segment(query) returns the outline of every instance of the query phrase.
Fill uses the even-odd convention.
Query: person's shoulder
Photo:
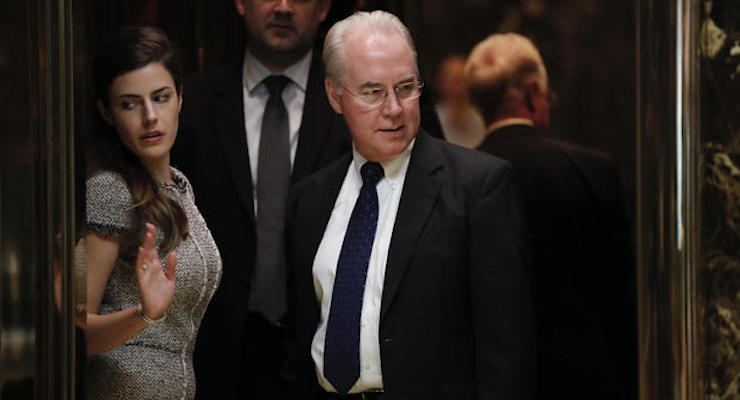
[[[87,228],[108,235],[116,235],[134,226],[132,211],[132,197],[126,181],[120,173],[107,170],[99,170],[86,180],[86,204]]]
[[[176,188],[183,194],[193,202],[195,202],[195,195],[194,190],[189,180],[183,172],[173,166],[170,166],[171,175],[174,182]]]
[[[86,180],[86,188],[89,196],[95,194],[110,192],[118,193],[121,196],[130,198],[130,194],[128,186],[123,176],[117,172],[109,170],[98,170]]]
[[[318,186],[322,186],[324,183],[332,181],[335,177],[345,172],[351,158],[351,150],[342,155],[322,168],[314,172],[300,180],[292,187],[291,191],[297,195],[308,190],[313,190]]]
[[[288,202],[288,219],[290,224],[299,216],[308,217],[313,211],[305,212],[312,209],[313,205],[322,204],[323,201],[328,199],[328,195],[332,193],[338,193],[346,175],[348,166],[351,161],[351,152],[348,153],[315,172],[301,179],[292,186],[289,193]]]
[[[241,78],[241,65],[237,62],[232,62],[196,73],[184,81],[184,92],[186,97],[190,93],[194,93],[200,95],[219,87],[224,84],[230,84],[234,82],[240,82]]]
[[[466,171],[485,171],[491,169],[507,168],[511,165],[507,160],[483,151],[471,149],[436,138],[427,135],[426,139],[441,152],[445,163],[454,167],[460,168]]]
[[[170,166],[171,175],[176,186],[177,186],[192,194],[193,190],[189,180],[188,179],[185,174],[178,169],[173,166]]]
[[[455,193],[479,200],[490,199],[492,195],[500,194],[509,195],[512,189],[518,186],[518,180],[513,165],[506,159],[481,151],[467,148],[446,142],[432,137],[432,144],[438,148],[442,165],[442,173],[438,175],[444,180],[444,184],[450,188]]]
[[[480,150],[499,155],[511,161],[518,169],[543,171],[554,168],[559,168],[568,163],[570,144],[560,139],[545,134],[530,126],[522,125],[512,125],[492,132],[482,145]]]
[[[604,163],[614,162],[614,158],[610,155],[603,151],[590,147],[556,138],[546,138],[543,142],[551,146],[556,147],[562,151],[571,155]]]
[[[430,150],[425,151],[425,157],[430,166],[437,165],[441,167],[435,174],[438,178],[443,180],[447,186],[463,193],[477,193],[489,191],[491,187],[497,187],[510,181],[515,178],[514,170],[510,162],[502,158],[480,151],[467,148],[425,135],[423,139],[425,144]]]
[[[205,127],[201,125],[212,121],[214,111],[221,102],[217,100],[221,97],[239,99],[232,93],[241,93],[241,68],[235,63],[197,73],[184,81],[183,88],[183,108],[180,114],[180,128],[179,132],[187,136],[193,131],[197,132]],[[174,154],[178,153],[183,145],[179,139],[175,145]]]
[[[541,144],[545,147],[552,147],[547,144],[542,144],[543,134],[533,127],[525,124],[514,124],[497,128],[491,131],[487,132],[478,149],[485,152],[496,155],[501,155],[507,158],[531,148],[539,147]]]

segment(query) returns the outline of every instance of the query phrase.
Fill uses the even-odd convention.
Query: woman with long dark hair
[[[181,71],[173,47],[165,35],[156,28],[132,27],[119,30],[99,47],[95,55],[94,75],[100,126],[92,136],[94,173],[87,179],[86,230],[88,276],[87,283],[87,337],[88,341],[87,394],[89,399],[192,399],[195,391],[192,357],[196,334],[207,305],[218,285],[221,274],[220,256],[206,224],[195,206],[192,188],[184,175],[169,165],[169,154],[177,135],[179,113],[182,103]]]

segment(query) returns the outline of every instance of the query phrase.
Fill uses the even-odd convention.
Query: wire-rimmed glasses
[[[341,83],[342,88],[350,94],[360,100],[360,102],[369,108],[374,108],[383,104],[388,96],[389,92],[388,88],[381,85],[368,85],[363,87],[356,93],[352,91]],[[421,90],[425,83],[419,79],[414,79],[399,83],[392,88],[399,102],[418,98],[421,94]]]

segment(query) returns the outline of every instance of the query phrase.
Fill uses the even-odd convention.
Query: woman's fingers
[[[155,249],[155,244],[156,229],[152,223],[146,223],[146,235],[144,241],[143,246],[146,250],[150,251]]]
[[[177,258],[174,252],[170,252],[167,257],[166,261],[166,265],[165,274],[168,280],[174,280],[175,276],[176,258],[177,260]]]
[[[145,236],[138,253],[136,264],[142,308],[144,313],[152,319],[160,318],[166,311],[172,301],[174,294],[174,284],[176,264],[176,256],[173,251],[168,254],[163,266],[161,262],[156,244],[156,229],[153,224],[147,223]]]
[[[138,251],[136,263],[137,270],[140,269],[145,271],[149,269],[157,258],[155,237],[156,231],[153,225],[147,222],[146,227],[146,232],[144,240]]]
[[[143,247],[139,245],[138,249],[136,261],[136,273],[140,283],[144,277],[145,272],[150,268],[149,264],[144,260],[146,260],[145,251]]]
[[[147,223],[146,226],[146,234],[144,240],[143,246],[146,252],[148,257],[145,261],[151,263],[158,258],[156,246],[156,229],[153,224]]]

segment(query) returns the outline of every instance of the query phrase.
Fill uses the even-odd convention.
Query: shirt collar
[[[416,138],[414,138],[404,150],[398,155],[392,159],[381,162],[380,163],[384,170],[384,179],[388,179],[390,184],[394,184],[404,177],[405,170],[404,166],[408,164],[409,157],[415,143]],[[367,161],[356,149],[354,143],[352,144],[353,160],[353,168],[361,181],[360,169]]]
[[[250,93],[267,77],[273,73],[258,60],[246,49],[243,67],[243,78],[247,91]],[[313,50],[309,50],[301,59],[284,70],[279,74],[287,77],[304,92],[306,89]]]
[[[498,129],[508,126],[515,125],[520,125],[535,126],[532,120],[525,118],[507,118],[494,122],[487,127],[487,132],[491,132]]]

